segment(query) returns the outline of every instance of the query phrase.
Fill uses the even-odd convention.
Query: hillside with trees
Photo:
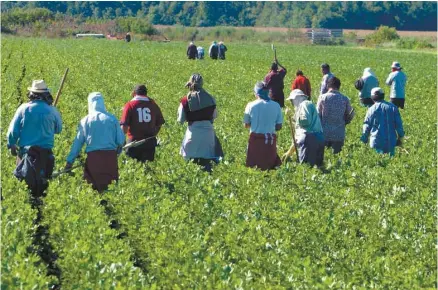
[[[81,1],[67,2],[55,1],[15,2],[1,2],[2,22],[2,27],[17,25],[25,25],[43,19],[61,19],[67,16],[72,17],[79,21],[92,20],[105,20],[123,17],[136,17],[147,21],[151,24],[194,26],[202,27],[217,26],[256,26],[300,28],[333,28],[356,29],[374,29],[382,25],[393,27],[400,30],[437,31],[437,2],[428,1],[422,2],[355,2],[242,2],[211,1],[207,2],[160,2],[156,1],[140,2],[123,2],[103,1],[99,2]]]

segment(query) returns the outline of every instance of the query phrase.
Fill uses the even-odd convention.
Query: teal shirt
[[[33,100],[20,106],[17,110],[9,126],[7,134],[7,145],[9,149],[12,145],[17,145],[21,148],[24,148],[32,146],[38,146],[47,149],[52,149],[54,145],[54,135],[62,132],[62,122],[60,114],[55,107],[48,105],[45,101],[39,100]]]

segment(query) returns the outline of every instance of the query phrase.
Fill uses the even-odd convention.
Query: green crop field
[[[433,53],[368,49],[277,45],[278,60],[289,70],[285,80],[285,95],[289,94],[295,70],[300,67],[311,80],[315,102],[321,78],[319,64],[329,62],[334,74],[342,80],[341,91],[350,98],[357,115],[347,129],[346,145],[339,156],[326,151],[324,172],[292,161],[275,171],[264,172],[244,167],[249,133],[241,124],[246,103],[254,99],[252,88],[267,72],[273,57],[270,45],[228,43],[227,59],[223,61],[190,61],[185,58],[186,43],[125,42],[101,40],[56,40],[1,37],[1,129],[2,139],[1,168],[2,176],[1,271],[2,289],[47,289],[56,283],[64,289],[137,289],[141,288],[186,289],[329,289],[402,289],[435,288],[437,284],[436,235],[436,135],[437,55]],[[58,107],[64,122],[63,132],[55,138],[56,171],[63,168],[80,119],[87,114],[87,95],[94,91],[102,91],[108,110],[119,118],[135,84],[146,83],[150,95],[161,106],[166,122],[159,136],[162,142],[153,163],[142,164],[129,159],[123,154],[119,157],[120,181],[103,194],[99,194],[83,181],[80,169],[75,169],[75,176],[64,175],[52,180],[43,204],[41,224],[47,227],[60,274],[47,273],[47,266],[37,251],[31,250],[37,212],[30,204],[25,186],[12,176],[15,160],[6,149],[5,137],[8,125],[19,104],[26,101],[27,88],[34,79],[44,79],[54,93],[67,66],[70,70]],[[383,84],[395,59],[401,63],[408,77],[406,107],[401,113],[406,133],[404,151],[397,149],[394,159],[377,154],[359,140],[366,110],[361,107],[353,84],[366,67],[372,67],[388,96],[389,89]],[[210,175],[192,163],[186,163],[178,152],[186,127],[175,122],[179,100],[186,92],[184,86],[192,72],[200,72],[204,78],[204,87],[217,99],[219,116],[214,124],[226,156]],[[291,144],[289,123],[279,133],[278,151],[282,155]],[[101,199],[107,199],[111,212],[109,216],[100,204]],[[118,230],[108,226],[113,218],[121,224]],[[117,238],[123,232],[127,234],[124,238]]]

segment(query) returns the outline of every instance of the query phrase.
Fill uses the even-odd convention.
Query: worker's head
[[[383,101],[384,99],[384,93],[383,89],[379,87],[376,87],[371,90],[371,99],[375,102]]]
[[[143,84],[138,84],[140,85],[136,85],[132,93],[133,95],[134,97],[134,95],[143,96],[147,96],[147,89],[145,85]]]
[[[294,89],[290,94],[287,100],[290,100],[292,105],[296,108],[298,108],[298,107],[303,101],[308,100],[308,96],[306,96],[302,90],[298,89]]]
[[[189,90],[196,91],[202,88],[203,84],[203,80],[202,76],[198,73],[194,73],[189,79],[189,81],[185,85],[191,89]]]
[[[327,85],[328,89],[337,90],[339,90],[341,85],[341,83],[340,79],[336,77],[333,77],[328,80]]]
[[[398,71],[402,69],[402,68],[399,62],[395,61],[394,61],[391,66],[391,67],[393,71]]]
[[[302,70],[298,69],[296,72],[296,76],[303,76],[303,74]]]
[[[106,112],[106,109],[104,103],[103,95],[99,92],[93,92],[88,95],[88,104],[89,114],[92,114],[98,112]]]
[[[330,72],[330,68],[329,64],[325,63],[324,62],[321,66],[321,71],[323,75],[324,75]]]
[[[44,80],[34,80],[31,87],[28,87],[28,97],[31,101],[36,100],[40,100],[44,101],[50,105],[53,103],[53,98]]]
[[[278,64],[275,62],[274,61],[271,65],[271,70],[273,71],[277,71],[278,69]]]
[[[254,92],[255,96],[260,98],[264,100],[269,100],[269,92],[268,88],[267,88],[265,83],[261,81],[259,81],[255,84],[254,88]]]

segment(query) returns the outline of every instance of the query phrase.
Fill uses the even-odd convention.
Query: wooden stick
[[[292,138],[295,149],[297,160],[298,163],[299,161],[298,149],[295,137],[295,132],[294,125],[292,119],[292,115],[290,114],[289,113],[288,117],[290,124]]]
[[[61,81],[61,83],[56,95],[55,102],[54,100],[53,106],[56,107],[57,103],[58,103],[61,92],[67,75],[69,70],[69,68],[67,68],[65,72]]]

